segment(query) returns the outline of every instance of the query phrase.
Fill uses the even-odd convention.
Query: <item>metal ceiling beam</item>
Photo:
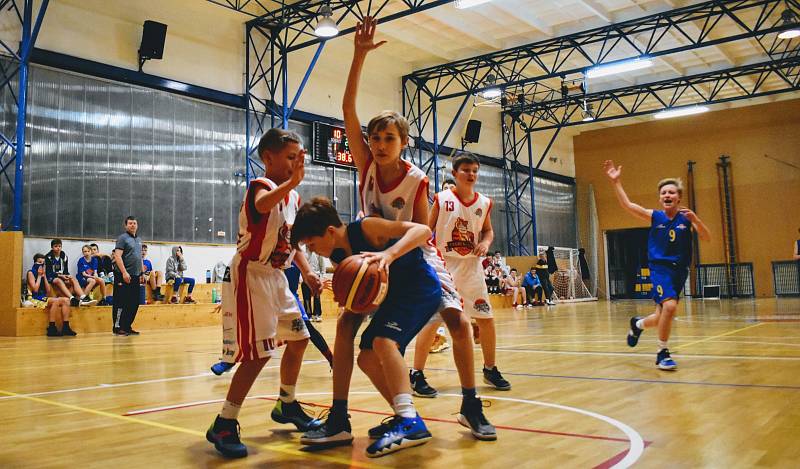
[[[750,38],[767,39],[790,27],[780,24],[780,14],[785,5],[800,13],[800,2],[793,0],[713,0],[589,30],[418,70],[406,76],[427,89],[434,99],[443,100],[480,92],[489,87],[482,82],[490,72],[498,78],[497,85],[503,87],[507,93],[515,93],[518,86],[560,76],[583,73],[585,69],[599,64],[642,56],[657,57]],[[721,28],[735,26],[738,30],[734,35],[718,32]],[[671,33],[686,39],[686,44],[675,45]],[[644,42],[642,46],[633,41],[633,36]]]

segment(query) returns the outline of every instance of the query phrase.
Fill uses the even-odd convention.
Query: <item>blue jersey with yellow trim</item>
[[[677,267],[687,267],[691,261],[691,248],[692,244],[691,223],[680,211],[674,218],[670,219],[663,210],[653,210],[648,241],[648,255],[650,263],[670,264]]]

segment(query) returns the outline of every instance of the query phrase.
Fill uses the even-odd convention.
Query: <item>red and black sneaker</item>
[[[224,419],[218,415],[206,434],[207,440],[215,445],[216,450],[226,457],[233,458],[242,458],[247,456],[247,449],[245,445],[241,443],[240,436],[240,428],[237,419]]]

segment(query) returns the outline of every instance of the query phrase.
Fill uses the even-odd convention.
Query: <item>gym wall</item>
[[[725,263],[719,190],[716,166],[722,154],[731,156],[736,229],[740,262],[753,262],[756,293],[759,297],[773,296],[771,261],[790,259],[800,221],[796,214],[800,200],[800,99],[712,112],[700,115],[610,128],[587,132],[574,138],[578,190],[578,211],[581,245],[588,246],[588,185],[594,186],[600,230],[599,255],[600,288],[605,291],[605,249],[602,233],[606,230],[647,226],[621,210],[602,168],[603,160],[610,159],[623,167],[623,184],[631,200],[647,208],[659,208],[656,184],[662,178],[676,176],[687,179],[687,160],[694,160],[697,213],[712,232],[712,241],[700,243],[700,263]],[[682,205],[689,206],[688,191],[683,196]]]

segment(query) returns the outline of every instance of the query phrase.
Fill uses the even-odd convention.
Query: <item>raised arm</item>
[[[374,36],[377,22],[374,18],[367,16],[362,23],[358,23],[355,34],[354,43],[354,52],[343,99],[343,112],[346,132],[350,148],[354,161],[359,172],[364,171],[370,155],[369,147],[361,128],[361,124],[356,111],[357,94],[361,73],[367,54],[371,51],[383,45],[387,41],[374,42]]]
[[[262,214],[268,213],[282,200],[289,194],[291,190],[298,186],[304,177],[304,170],[305,150],[300,150],[297,155],[291,156],[292,160],[290,163],[293,167],[292,174],[290,178],[276,187],[275,189],[270,190],[265,187],[257,188],[254,198],[254,204],[257,211]]]
[[[649,222],[652,218],[652,211],[630,201],[622,186],[621,175],[622,166],[616,167],[611,159],[604,162],[604,171],[611,182],[615,192],[618,201],[621,207],[631,214],[641,219]]]

